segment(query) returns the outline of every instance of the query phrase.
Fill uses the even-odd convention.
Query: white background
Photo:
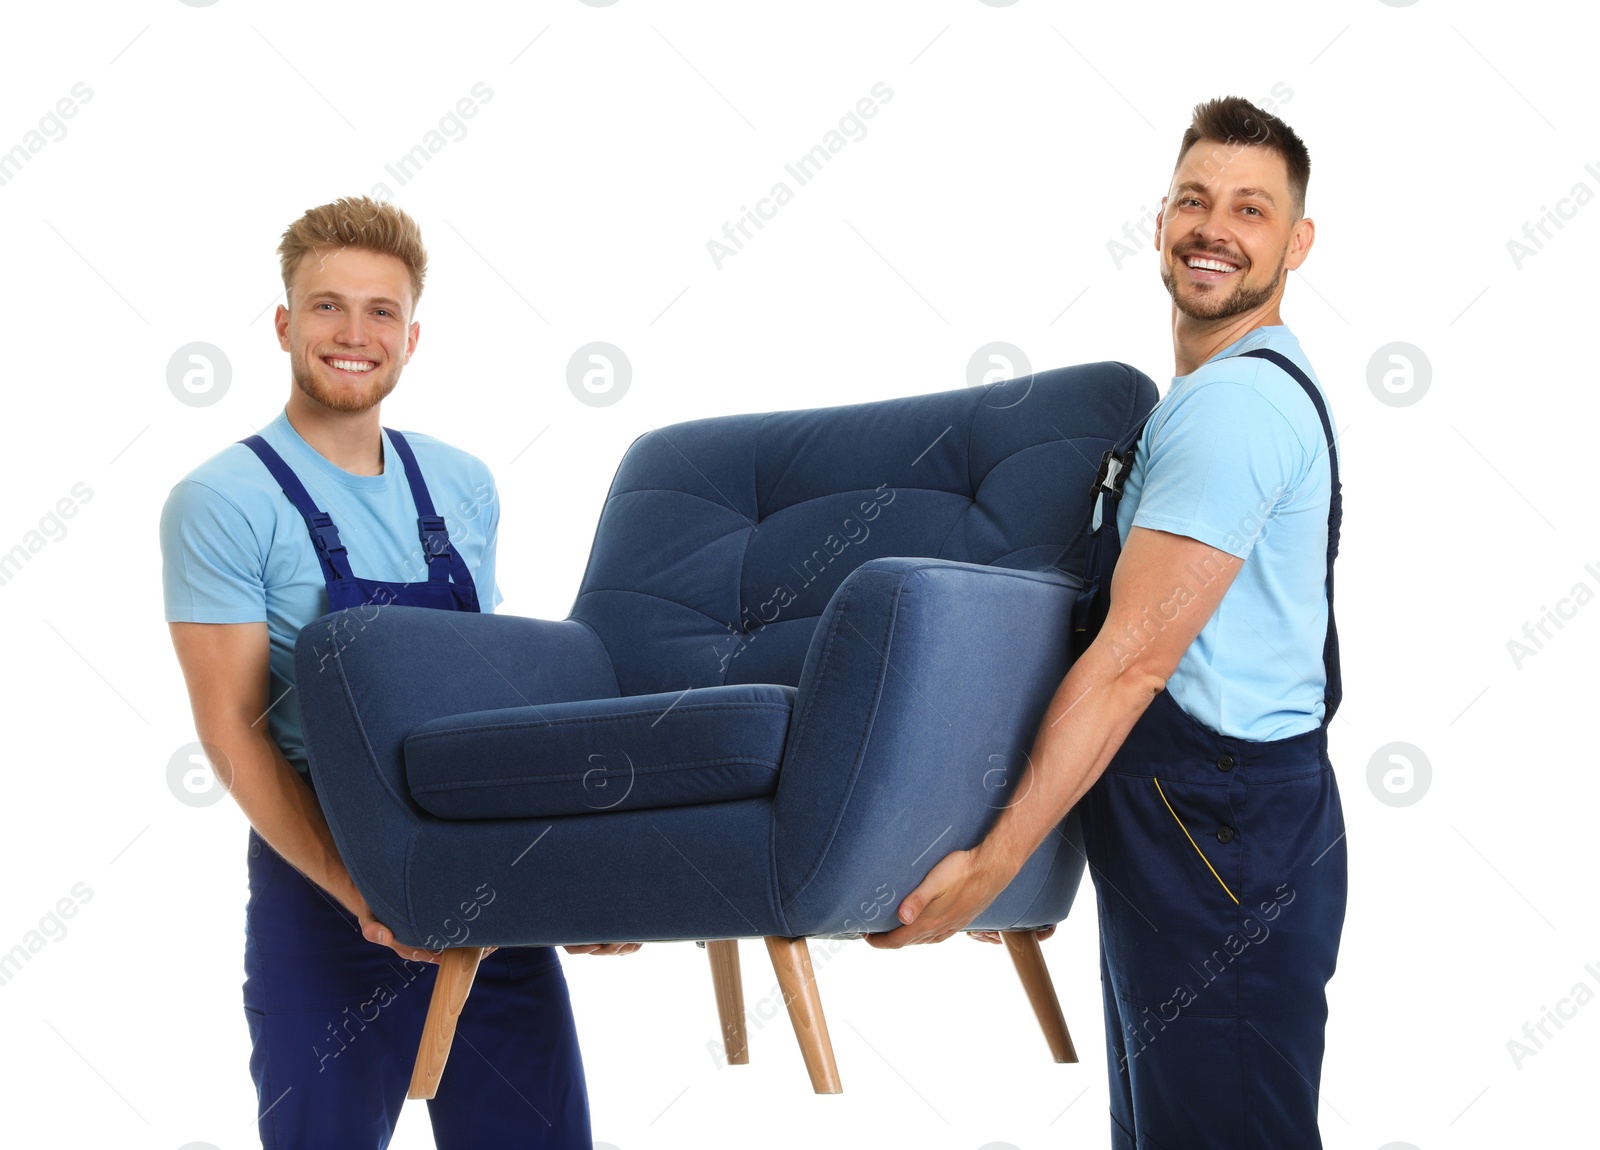
[[[1517,266],[1506,244],[1581,182],[1600,193],[1590,37],[1565,4],[1202,5],[711,3],[385,5],[149,1],[7,7],[0,149],[15,145],[79,81],[93,94],[57,137],[0,187],[1,301],[8,357],[0,551],[20,542],[80,482],[93,496],[0,592],[6,657],[6,832],[0,842],[0,952],[18,943],[79,882],[93,895],[0,993],[0,1136],[7,1144],[232,1149],[256,1145],[240,998],[245,824],[234,804],[183,806],[167,788],[167,760],[195,734],[161,611],[157,511],[177,478],[282,409],[289,375],[270,328],[279,233],[307,207],[385,183],[423,228],[431,255],[419,351],[383,413],[388,425],[427,430],[486,459],[501,485],[501,611],[560,619],[570,609],[609,478],[630,440],[650,427],[707,415],[825,405],[959,388],[974,349],[998,339],[1023,347],[1034,368],[1118,358],[1170,383],[1169,304],[1148,249],[1118,267],[1107,246],[1164,194],[1192,105],[1219,94],[1269,101],[1310,147],[1315,250],[1289,281],[1283,310],[1328,391],[1341,438],[1347,514],[1337,590],[1347,696],[1331,731],[1349,827],[1351,898],[1329,1024],[1321,1126],[1330,1148],[1592,1145],[1600,1003],[1587,1003],[1518,1065],[1507,1044],[1582,983],[1600,992],[1595,896],[1593,700],[1600,607],[1586,602],[1518,668],[1506,643],[1600,573],[1592,450],[1596,206],[1568,201],[1562,228]],[[629,958],[565,958],[584,1045],[596,1140],[627,1150],[724,1145],[1096,1146],[1108,1137],[1093,903],[1088,889],[1046,952],[1084,1062],[1054,1066],[1003,952],[965,940],[888,954],[851,942],[817,963],[846,1093],[813,1096],[783,1015],[752,1030],[752,1065],[720,1069],[706,1048],[718,1032],[704,954],[690,944],[654,945]],[[705,245],[881,81],[894,96],[831,164],[719,271]],[[578,403],[564,381],[568,356],[591,339],[623,347],[635,370],[629,394],[604,409]],[[224,349],[232,388],[208,408],[181,404],[167,388],[168,357],[197,339]],[[1411,806],[1383,803],[1367,782],[1374,752],[1400,740],[1424,753],[1433,781]],[[1369,360],[1393,340],[1415,344],[1431,366],[1431,386],[1415,403],[1389,403],[1369,386]],[[481,81],[493,96],[405,187],[384,172]],[[761,945],[744,944],[746,995],[754,1012],[774,985]],[[412,1103],[394,1145],[430,1146],[425,1110]]]

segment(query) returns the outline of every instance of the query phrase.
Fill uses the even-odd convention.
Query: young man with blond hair
[[[1315,226],[1304,214],[1310,156],[1289,125],[1235,96],[1200,104],[1183,139],[1154,244],[1170,308],[1177,376],[1145,422],[1103,458],[1088,581],[1079,616],[1088,641],[1047,706],[1018,795],[980,844],[945,856],[899,907],[900,928],[869,940],[885,947],[949,938],[985,909],[1075,804],[1097,893],[1114,1148],[1320,1148],[1317,1110],[1327,1008],[1325,986],[1334,971],[1347,895],[1344,822],[1327,748],[1327,727],[1342,696],[1332,590],[1340,520],[1338,451],[1326,400],[1297,341],[1278,315],[1287,278],[1310,254]]]
[[[340,858],[308,773],[295,690],[294,644],[303,625],[333,609],[397,604],[466,611],[491,610],[502,600],[493,576],[499,503],[492,475],[479,459],[428,435],[381,428],[378,410],[416,349],[421,326],[413,320],[428,262],[417,224],[399,208],[362,197],[314,207],[289,226],[278,249],[287,299],[274,316],[279,345],[290,356],[291,386],[285,409],[260,432],[213,455],[172,488],[161,517],[166,615],[202,742],[219,777],[250,821],[244,995],[262,1143],[269,1148],[379,1148],[387,1146],[402,1107],[436,972],[436,952],[400,945],[371,911]],[[586,1084],[564,976],[554,948],[500,948],[483,961],[459,1023],[454,1055],[429,1106],[437,1146],[448,1150],[531,1147],[589,1150],[591,1143]],[[593,953],[628,953],[635,944],[568,949]],[[472,896],[486,914],[494,892],[480,890]]]

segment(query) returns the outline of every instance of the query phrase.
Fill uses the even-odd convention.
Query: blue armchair
[[[1127,365],[1107,362],[1052,370],[987,387],[831,408],[696,420],[643,434],[627,451],[610,490],[571,617],[562,622],[391,606],[337,611],[304,628],[297,647],[298,694],[312,779],[341,854],[365,899],[402,943],[445,949],[412,1093],[431,1097],[482,947],[680,939],[708,943],[730,1061],[745,1061],[736,940],[765,938],[816,1090],[840,1089],[805,939],[893,929],[897,904],[947,851],[975,845],[1011,796],[1042,713],[1068,665],[1070,606],[1086,562],[1091,487],[1102,452],[1155,404],[1155,384]],[[1067,916],[1085,865],[1075,815],[1069,815],[972,927],[1002,931],[1058,1062],[1075,1057],[1033,931]]]

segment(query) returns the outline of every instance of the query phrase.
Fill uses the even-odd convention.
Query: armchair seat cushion
[[[403,741],[407,785],[414,801],[435,817],[454,820],[535,818],[683,806],[756,798],[775,792],[795,694],[793,686],[752,684],[526,706],[465,713],[431,720],[413,729]]]

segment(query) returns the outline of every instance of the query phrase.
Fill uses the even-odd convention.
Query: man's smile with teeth
[[[372,361],[343,359],[328,357],[324,357],[324,361],[335,368],[345,371],[359,373],[368,371],[376,366]]]
[[[1230,272],[1238,270],[1237,266],[1214,258],[1194,256],[1186,258],[1186,264],[1191,268],[1221,272]]]

